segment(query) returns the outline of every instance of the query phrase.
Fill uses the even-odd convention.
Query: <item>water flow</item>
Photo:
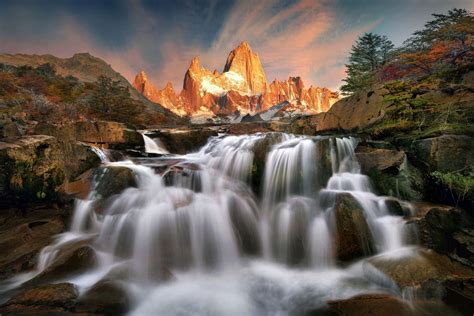
[[[145,146],[145,152],[147,153],[160,154],[169,154],[169,152],[165,149],[163,145],[159,139],[153,139],[149,137],[143,133],[144,134],[142,134]]]
[[[137,186],[128,188],[118,195],[105,201],[93,191],[88,199],[77,203],[69,232],[58,236],[53,244],[42,250],[35,275],[40,273],[53,262],[62,251],[74,243],[89,243],[100,255],[101,259],[90,278],[74,279],[86,289],[119,266],[126,266],[130,289],[144,297],[134,315],[145,315],[161,309],[152,302],[159,301],[170,308],[162,310],[181,312],[175,305],[177,298],[184,300],[192,307],[205,314],[234,314],[245,310],[254,315],[288,314],[297,313],[302,306],[292,306],[303,294],[314,301],[309,306],[325,304],[325,300],[346,296],[379,288],[367,281],[353,282],[354,278],[365,278],[360,274],[336,269],[335,245],[339,233],[334,229],[335,195],[350,194],[359,203],[379,252],[395,250],[403,246],[402,219],[389,214],[384,198],[376,196],[371,190],[368,178],[360,173],[354,150],[358,140],[351,138],[310,138],[279,134],[258,134],[249,136],[213,137],[199,152],[181,156],[162,174],[158,174],[150,167],[129,162],[108,163],[108,167],[127,167],[137,179]],[[256,149],[266,151],[266,159],[261,188],[251,186],[260,164],[254,161]],[[237,304],[221,310],[223,302],[208,301],[209,296],[217,295],[220,288],[227,292],[221,299],[234,299]],[[191,288],[203,293],[195,293],[205,306],[194,306],[197,298],[184,296]],[[309,268],[311,272],[293,273],[288,265]],[[169,285],[161,285],[163,280],[169,279],[171,273],[178,279]],[[148,146],[155,142],[143,135]],[[253,302],[248,296],[249,291],[254,293]],[[149,288],[157,288],[150,295]],[[223,287],[223,281],[232,283]],[[194,311],[184,308],[184,313]],[[291,300],[284,304],[283,298]]]

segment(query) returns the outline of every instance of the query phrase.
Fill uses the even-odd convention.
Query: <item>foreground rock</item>
[[[177,154],[184,154],[196,151],[206,144],[210,136],[217,136],[218,134],[217,130],[208,128],[194,128],[190,129],[171,129],[155,131],[146,134],[153,138],[159,138],[169,152]]]
[[[413,160],[418,162],[422,166],[424,170],[446,172],[461,170],[474,163],[474,137],[472,137],[461,135],[442,135],[438,137],[423,139],[413,142],[412,147],[409,153],[413,158]]]
[[[130,307],[130,300],[126,291],[121,283],[117,281],[103,280],[97,283],[82,296],[78,300],[74,309],[76,313],[87,313],[105,315],[124,315]]]
[[[409,163],[406,158],[405,152],[397,150],[391,149],[372,147],[374,144],[367,145],[361,144],[356,149],[356,156],[361,168],[361,172],[368,175],[371,179],[378,193],[382,195],[388,195],[393,196],[407,200],[418,200],[422,199],[423,195],[424,180],[420,172]]]
[[[392,279],[400,289],[413,288],[421,288],[425,286],[430,282],[434,280],[441,283],[448,281],[461,281],[474,279],[474,270],[457,262],[452,260],[446,256],[438,254],[431,250],[412,250],[412,252],[396,256],[388,254],[386,255],[383,254],[369,259],[368,263]]]
[[[386,294],[363,294],[345,300],[329,301],[328,303],[329,307],[329,311],[337,315],[365,316],[372,315],[415,315],[410,305],[406,302],[396,297]]]
[[[5,279],[17,273],[31,269],[35,266],[37,255],[41,249],[51,243],[53,236],[62,232],[65,230],[65,219],[67,215],[65,211],[45,208],[32,210],[27,216],[21,215],[19,211],[11,210],[3,212],[0,217],[0,279]]]
[[[97,257],[95,251],[90,246],[86,245],[88,242],[81,242],[72,245],[70,248],[66,248],[60,251],[55,260],[40,273],[32,279],[24,284],[28,287],[39,284],[46,283],[67,277],[80,274],[95,266],[97,263]]]
[[[0,307],[0,315],[69,315],[68,311],[72,309],[78,296],[78,292],[74,285],[69,283],[60,283],[58,284],[43,285],[22,292],[14,296],[10,300]]]
[[[143,149],[144,142],[141,134],[136,131],[129,129],[122,123],[106,121],[99,121],[95,122],[85,121],[81,121],[59,126],[44,123],[37,126],[34,132],[38,134],[42,134],[54,136],[62,143],[73,143],[78,141],[102,147],[116,149],[135,149],[133,148]]]
[[[15,203],[25,204],[30,202],[47,201],[57,200],[59,196],[57,190],[60,185],[73,179],[81,173],[92,167],[98,166],[101,160],[87,147],[74,142],[68,145],[70,151],[66,151],[54,137],[43,135],[33,135],[14,138],[4,139],[0,142],[0,204],[5,203],[9,206]]]
[[[421,244],[436,251],[447,255],[451,258],[470,266],[474,268],[474,230],[471,228],[474,227],[474,221],[467,211],[451,206],[431,204],[429,203],[416,203],[415,208],[417,215],[409,224],[416,225],[419,236],[419,240]]]
[[[364,216],[364,212],[359,203],[355,200],[353,196],[347,193],[337,194],[334,208],[337,232],[336,247],[336,253],[338,258],[342,260],[346,260],[372,253],[373,239],[367,223]]]

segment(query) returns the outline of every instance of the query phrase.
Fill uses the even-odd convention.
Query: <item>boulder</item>
[[[184,154],[196,151],[206,144],[208,140],[211,136],[216,136],[219,134],[216,130],[208,128],[201,128],[197,129],[193,128],[187,129],[166,129],[150,132],[146,134],[153,138],[159,138],[162,143],[163,143],[170,153],[179,154]]]
[[[474,225],[474,221],[467,211],[455,207],[443,205],[439,205],[427,203],[417,203],[415,206],[417,217],[410,223],[416,225],[418,232],[419,240],[422,245],[448,255],[452,258],[474,267],[474,233],[472,229]]]
[[[97,256],[93,248],[87,245],[87,241],[83,242],[73,243],[69,247],[62,249],[53,262],[31,280],[27,281],[24,285],[28,287],[35,285],[49,282],[82,273],[89,269],[93,268],[97,263]]]
[[[2,140],[0,143],[0,194],[1,200],[10,204],[14,200],[24,202],[47,200],[53,200],[57,198],[56,187],[62,184],[65,179],[64,164],[62,153],[56,140],[54,137],[42,135],[35,135]]]
[[[78,299],[75,309],[75,313],[86,313],[104,315],[122,315],[126,313],[130,306],[130,300],[124,286],[118,281],[106,280],[100,281],[94,285],[82,296]]]
[[[94,176],[97,183],[95,190],[98,195],[103,199],[106,199],[114,195],[120,194],[124,190],[130,187],[137,187],[137,178],[133,170],[129,168],[121,166],[107,166],[96,169]]]
[[[461,170],[474,163],[474,137],[472,137],[461,135],[441,135],[441,136],[414,141],[409,152],[407,153],[412,160],[417,163],[425,170],[430,172],[435,171],[446,172],[457,171]]]
[[[356,156],[361,168],[361,172],[368,175],[371,179],[376,189],[380,194],[393,196],[407,200],[420,200],[423,196],[423,178],[421,172],[410,164],[407,160],[404,152],[392,149],[377,148],[366,146],[358,146],[356,149]]]
[[[100,160],[89,147],[78,143],[61,144],[54,137],[45,135],[32,135],[13,138],[3,139],[0,143],[0,196],[2,201],[10,206],[15,203],[24,204],[31,202],[53,201],[59,199],[58,189],[60,185],[72,181],[83,172],[100,164]]]
[[[413,252],[398,256],[384,255],[383,254],[369,259],[367,263],[379,270],[392,279],[397,286],[401,289],[412,287],[423,287],[428,282],[434,281],[441,282],[450,281],[469,280],[474,278],[474,271],[468,267],[450,259],[446,256],[437,253],[431,250],[414,250]]]
[[[102,147],[117,149],[144,148],[144,144],[143,137],[139,132],[129,129],[122,123],[107,121],[99,121],[95,122],[87,121],[80,121],[59,126],[45,123],[38,124],[35,129],[34,133],[55,136],[61,143],[68,143],[80,141],[89,144],[93,144]]]
[[[0,279],[4,279],[20,272],[33,268],[36,263],[36,257],[40,250],[51,242],[54,236],[64,231],[65,225],[60,211],[51,209],[40,209],[29,212],[27,217],[12,213],[8,214],[3,213],[2,223],[0,226]]]
[[[69,311],[73,307],[78,296],[78,292],[74,285],[69,283],[58,283],[38,286],[24,291],[17,294],[0,307],[0,315],[68,315],[67,311]]]
[[[336,253],[338,258],[342,260],[348,260],[371,253],[373,246],[373,238],[365,218],[363,209],[361,207],[354,197],[348,193],[343,193],[341,194],[337,194],[335,202],[334,211],[333,209],[337,233],[336,242]]]
[[[251,186],[254,193],[260,194],[262,189],[263,183],[262,183],[265,166],[266,158],[268,153],[273,145],[278,143],[282,141],[283,134],[279,133],[268,133],[263,138],[258,140],[255,144],[253,150],[254,155],[251,176]]]
[[[409,303],[406,302],[397,297],[387,294],[361,294],[348,299],[329,301],[328,303],[329,307],[329,311],[337,315],[365,316],[374,315],[416,315],[413,311]]]

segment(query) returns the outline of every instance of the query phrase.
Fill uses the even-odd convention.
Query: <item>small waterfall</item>
[[[93,146],[90,146],[91,150],[98,156],[102,163],[107,163],[111,162],[110,154],[108,153],[106,149],[101,148]]]
[[[169,154],[169,152],[165,149],[163,145],[159,139],[153,139],[149,137],[144,133],[142,134],[145,146],[145,152],[148,153],[158,154],[162,155],[165,154]]]
[[[362,272],[338,267],[335,246],[338,235],[334,225],[335,197],[340,194],[351,194],[360,206],[373,238],[378,253],[396,250],[404,246],[404,222],[401,216],[391,216],[384,198],[376,196],[372,191],[369,179],[361,174],[354,151],[358,140],[350,137],[301,137],[290,135],[255,134],[255,135],[213,137],[199,152],[176,157],[176,162],[168,157],[147,158],[141,165],[130,162],[109,163],[108,168],[123,167],[132,169],[137,181],[137,187],[128,188],[105,203],[93,191],[87,200],[77,202],[70,230],[60,235],[41,252],[36,274],[41,272],[52,263],[64,247],[72,243],[89,241],[101,259],[91,276],[81,280],[81,286],[86,289],[119,266],[126,267],[126,282],[140,299],[134,315],[152,314],[159,309],[165,314],[188,314],[197,311],[202,314],[213,314],[241,312],[244,305],[250,315],[293,314],[304,314],[304,308],[324,307],[327,300],[381,290],[380,285],[368,280]],[[267,145],[261,191],[251,187],[256,164],[256,149]],[[151,138],[143,135],[147,152],[166,153]],[[153,161],[170,161],[168,169],[161,174],[154,173]],[[240,304],[222,309],[224,302],[231,300]],[[176,277],[173,281],[162,283],[171,274]],[[223,301],[216,302],[214,295],[222,295]],[[291,266],[301,267],[301,271]]]

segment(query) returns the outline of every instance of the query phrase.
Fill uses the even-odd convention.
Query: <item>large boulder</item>
[[[54,236],[64,231],[65,227],[62,211],[51,209],[37,209],[30,212],[26,217],[19,214],[15,214],[14,210],[5,211],[0,219],[0,279],[4,279],[20,272],[33,268],[36,263],[36,259],[37,255],[41,249],[50,244]]]
[[[35,133],[55,136],[60,142],[66,143],[79,141],[84,143],[97,145],[101,147],[120,149],[143,148],[144,144],[143,137],[139,132],[129,129],[122,123],[107,121],[99,121],[95,122],[87,121],[76,122],[59,126],[43,123],[37,125],[35,129]]]
[[[459,280],[470,280],[474,278],[474,270],[458,262],[452,260],[446,256],[437,253],[431,250],[414,250],[413,252],[398,256],[386,255],[381,255],[370,258],[366,264],[371,265],[389,277],[400,289],[411,288],[422,288],[429,282],[435,281],[440,282]]]
[[[336,254],[339,259],[346,260],[372,253],[373,243],[373,238],[365,218],[363,209],[354,197],[348,193],[337,194],[335,200],[334,215],[337,233],[336,244]]]
[[[197,129],[193,128],[189,128],[187,129],[165,129],[151,132],[147,133],[150,137],[155,138],[159,138],[162,143],[163,143],[170,153],[180,154],[184,154],[196,151],[206,144],[208,140],[211,136],[218,136],[218,131],[210,128],[201,128]]]
[[[55,199],[57,196],[55,189],[65,181],[65,168],[62,153],[56,140],[54,137],[42,135],[36,135],[11,139],[5,139],[0,142],[0,196],[2,201],[7,202],[11,204],[13,200],[24,202],[48,199]]]
[[[328,303],[329,307],[329,311],[337,315],[368,316],[371,315],[408,315],[412,316],[415,315],[409,303],[404,301],[397,297],[386,294],[361,294],[348,299],[329,301]]]
[[[0,193],[1,201],[10,205],[14,203],[25,204],[29,202],[52,201],[59,199],[58,186],[73,180],[83,172],[100,164],[100,159],[86,146],[76,143],[71,143],[66,146],[58,142],[54,137],[45,135],[25,136],[0,140]]]
[[[416,226],[420,243],[427,247],[448,255],[450,257],[473,267],[474,267],[474,232],[472,228],[474,225],[474,220],[465,210],[451,206],[431,204],[429,203],[416,203],[415,207],[417,215],[415,219],[412,220],[410,224]]]
[[[130,307],[130,298],[124,286],[121,282],[104,279],[100,281],[90,288],[84,295],[80,297],[76,304],[75,309],[75,313],[86,313],[104,315],[124,315]]]
[[[0,307],[0,315],[69,315],[68,311],[72,309],[78,296],[78,292],[74,285],[69,283],[58,283],[38,286],[24,291],[17,294]]]
[[[361,145],[356,148],[356,156],[361,168],[361,172],[368,175],[371,179],[376,189],[380,194],[393,196],[407,200],[420,200],[423,196],[423,178],[420,172],[407,161],[405,152],[392,149],[374,147]]]
[[[35,277],[24,284],[27,287],[45,283],[80,274],[94,267],[97,263],[97,256],[94,250],[89,246],[87,241],[82,241],[84,242],[73,243],[68,247],[62,249],[51,264],[49,265]]]
[[[474,137],[472,137],[461,135],[441,135],[441,136],[414,141],[409,152],[407,153],[412,160],[417,163],[425,170],[430,172],[435,171],[445,172],[458,171],[463,169],[470,165],[474,164]]]

